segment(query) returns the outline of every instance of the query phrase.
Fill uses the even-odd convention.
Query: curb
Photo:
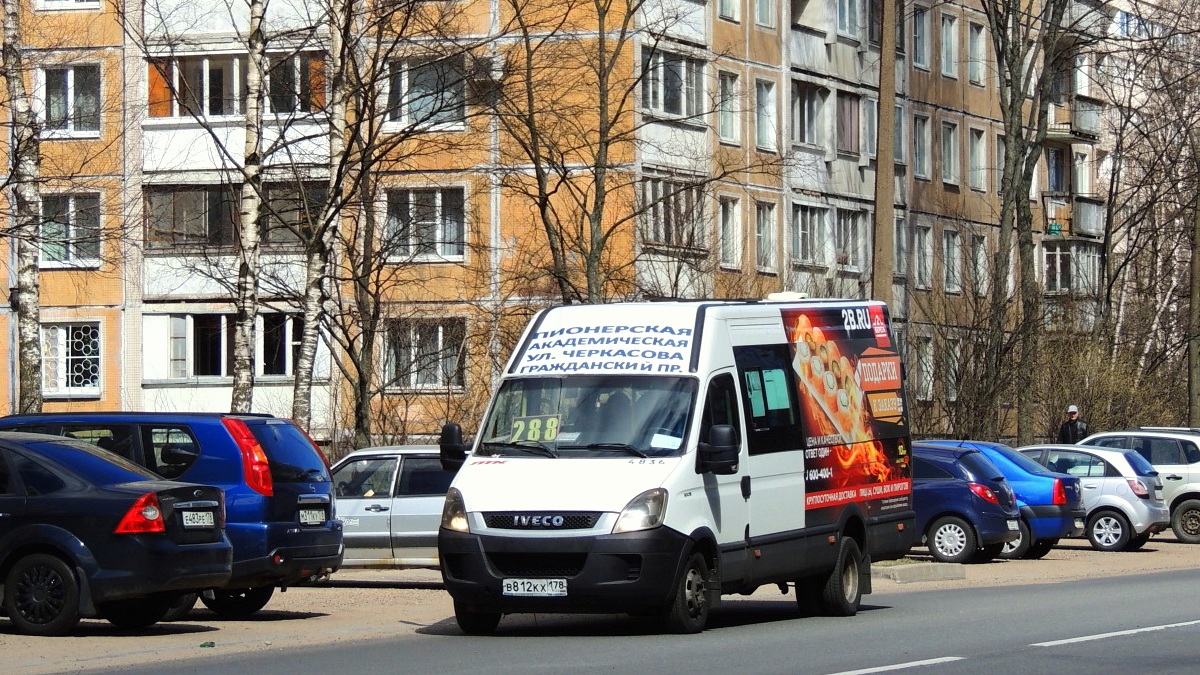
[[[916,563],[911,564],[882,567],[873,565],[871,569],[872,578],[893,580],[897,583],[904,583],[959,580],[966,578],[964,566],[960,564],[932,563]]]

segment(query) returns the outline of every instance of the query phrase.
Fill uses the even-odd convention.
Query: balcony
[[[1093,237],[1101,237],[1104,231],[1104,220],[1105,216],[1104,201],[1099,195],[1091,194],[1073,194],[1072,198],[1071,221],[1070,233],[1074,235]]]
[[[1065,37],[1072,38],[1082,41],[1091,42],[1098,38],[1106,35],[1111,24],[1111,18],[1104,10],[1102,3],[1086,0],[1072,0],[1063,15],[1062,22]]]
[[[1102,103],[1095,99],[1077,94],[1072,96],[1062,104],[1053,106],[1051,120],[1047,133],[1047,140],[1068,143],[1084,143],[1091,144],[1098,141],[1102,128]]]

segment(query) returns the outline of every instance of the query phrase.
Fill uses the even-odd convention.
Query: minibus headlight
[[[661,525],[664,518],[668,494],[666,490],[661,488],[655,488],[639,495],[629,502],[619,515],[613,530],[613,534],[651,529]]]
[[[455,488],[450,488],[446,496],[441,519],[441,527],[447,529],[465,533],[469,531],[467,515],[463,498],[460,491]]]

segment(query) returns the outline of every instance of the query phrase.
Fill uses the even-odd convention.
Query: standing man
[[[1086,437],[1088,434],[1088,426],[1083,420],[1079,418],[1078,407],[1073,404],[1068,406],[1067,411],[1067,419],[1061,424],[1058,435],[1058,443],[1063,444],[1074,444]]]

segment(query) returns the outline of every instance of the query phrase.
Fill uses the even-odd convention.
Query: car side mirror
[[[448,471],[456,471],[464,464],[466,457],[466,447],[462,439],[462,429],[457,423],[448,423],[443,426],[439,441],[440,459],[443,470]]]
[[[730,425],[714,425],[709,431],[707,442],[699,442],[698,447],[697,469],[698,473],[711,473],[719,475],[729,475],[737,472],[739,459],[739,445],[735,428]]]

